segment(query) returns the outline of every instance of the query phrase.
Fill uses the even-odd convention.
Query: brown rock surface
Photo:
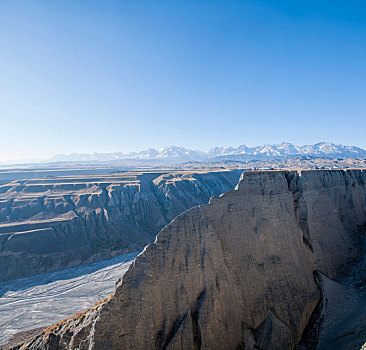
[[[314,281],[313,272],[319,270],[330,278],[346,270],[359,256],[360,227],[366,223],[366,172],[358,170],[336,171],[271,172],[245,172],[237,189],[212,199],[209,205],[196,207],[179,216],[159,233],[155,242],[149,245],[135,261],[116,287],[115,297],[99,308],[86,313],[82,319],[68,321],[22,345],[22,349],[181,349],[292,349],[298,341],[320,296],[320,292]]]

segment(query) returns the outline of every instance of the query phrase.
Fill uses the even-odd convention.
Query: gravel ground
[[[4,344],[15,334],[19,332],[49,325],[57,322],[89,307],[93,306],[96,301],[102,300],[107,296],[114,292],[115,283],[126,271],[138,253],[131,253],[115,257],[110,260],[102,261],[78,267],[0,283],[0,344]]]

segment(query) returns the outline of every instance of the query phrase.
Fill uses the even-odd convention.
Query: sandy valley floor
[[[132,253],[118,256],[110,260],[98,262],[70,269],[0,283],[0,344],[4,343],[14,334],[21,331],[52,324],[94,305],[96,301],[102,300],[114,291],[115,281],[124,274],[138,253]]]

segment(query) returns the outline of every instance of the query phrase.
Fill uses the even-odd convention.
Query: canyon
[[[154,240],[156,234],[177,215],[194,206],[207,203],[212,196],[221,194],[235,187],[242,171],[238,169],[230,170],[206,170],[193,171],[155,170],[121,172],[117,173],[60,175],[50,171],[45,171],[42,178],[34,178],[37,174],[30,173],[30,179],[20,179],[21,174],[8,172],[3,174],[3,183],[0,187],[0,281],[4,281],[77,266],[95,261],[112,258],[117,255],[141,250],[144,246]],[[14,180],[6,181],[10,177]]]
[[[347,275],[362,260],[364,235],[366,227],[366,172],[361,170],[320,170],[316,171],[286,171],[244,172],[237,187],[218,197],[214,196],[207,205],[196,206],[178,216],[160,231],[154,243],[149,244],[117,282],[114,297],[79,315],[54,325],[14,347],[18,349],[259,349],[310,349],[317,347],[321,327],[317,310],[325,314],[323,302],[329,290],[337,290],[331,286],[332,281]],[[365,339],[353,339],[353,345],[361,347]],[[304,333],[313,334],[312,345],[304,337]],[[324,328],[320,339],[326,339]],[[351,330],[350,334],[361,334]]]

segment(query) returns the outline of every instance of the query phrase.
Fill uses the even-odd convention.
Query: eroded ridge
[[[261,172],[245,172],[236,190],[212,199],[208,205],[193,208],[180,215],[162,230],[155,241],[140,254],[116,287],[115,295],[98,309],[86,314],[84,323],[70,321],[67,328],[56,329],[48,341],[42,334],[18,347],[24,349],[133,349],[241,349],[258,347],[262,349],[292,349],[298,341],[320,297],[320,292],[312,275],[317,270],[330,279],[347,270],[360,256],[359,244],[361,237],[359,227],[366,223],[366,203],[365,172],[357,170],[346,171],[306,171],[289,173],[285,171]],[[305,208],[307,228],[304,233],[304,214]]]
[[[117,255],[140,250],[154,239],[157,233],[177,215],[194,206],[208,203],[211,196],[221,194],[235,187],[242,170],[231,170],[174,171],[133,171],[113,174],[79,175],[59,176],[39,179],[15,180],[0,186],[0,281],[8,280],[58,270],[112,257]]]

